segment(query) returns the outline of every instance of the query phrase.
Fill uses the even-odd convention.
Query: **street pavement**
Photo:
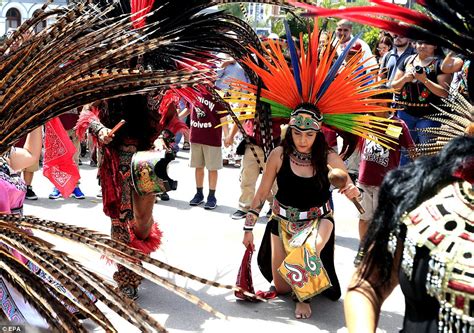
[[[220,171],[216,195],[218,207],[210,212],[202,207],[191,207],[188,203],[195,193],[194,170],[189,167],[189,152],[179,152],[177,159],[170,164],[169,173],[172,178],[178,180],[178,189],[169,193],[171,200],[155,203],[154,216],[163,232],[163,245],[153,256],[158,259],[199,276],[226,284],[234,284],[244,251],[242,243],[243,220],[233,220],[229,217],[235,210],[240,192],[239,183],[239,169],[229,165]],[[274,332],[345,332],[342,297],[338,302],[332,302],[320,296],[312,300],[312,318],[305,320],[295,320],[294,315],[294,304],[288,296],[279,297],[267,303],[253,303],[237,300],[229,290],[212,288],[156,268],[157,274],[184,288],[226,315],[227,319],[218,319],[170,291],[149,281],[144,281],[140,289],[138,303],[171,332]],[[110,222],[102,212],[102,200],[95,195],[100,191],[96,180],[97,168],[90,167],[88,159],[83,157],[84,164],[80,167],[81,179],[81,188],[86,195],[84,201],[72,198],[53,200],[47,198],[53,187],[50,182],[38,171],[34,176],[33,187],[39,197],[38,201],[26,201],[24,212],[26,214],[85,227],[109,234]],[[335,262],[342,289],[346,289],[354,269],[352,263],[358,247],[357,213],[351,202],[339,194],[335,194],[336,245]],[[398,332],[401,327],[404,309],[403,297],[398,287],[382,307],[379,325],[379,332]],[[75,247],[56,241],[57,246],[71,251],[91,268],[112,281],[113,266],[109,266],[95,254],[80,247]],[[268,290],[270,285],[260,273],[254,256],[252,270],[255,290]],[[139,332],[130,324],[109,311],[109,317],[120,332]],[[260,217],[254,233],[257,247],[263,234],[266,218]],[[85,322],[90,332],[103,332],[89,320]],[[207,178],[204,187],[205,195],[208,191]],[[267,206],[261,212],[268,211]]]

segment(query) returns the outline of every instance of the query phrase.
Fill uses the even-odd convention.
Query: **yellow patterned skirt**
[[[277,220],[279,224],[279,235],[283,242],[284,248],[287,255],[278,270],[280,274],[291,287],[297,299],[302,302],[311,298],[331,287],[331,282],[321,260],[316,251],[316,243],[320,218],[311,220],[291,222],[279,216],[274,215],[270,218]]]

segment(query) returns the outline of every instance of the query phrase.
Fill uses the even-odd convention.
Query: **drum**
[[[131,171],[132,181],[134,188],[139,195],[153,194],[157,194],[177,189],[177,181],[171,179],[168,175],[167,170],[169,162],[174,159],[174,154],[166,151],[139,151],[133,155],[131,163]]]

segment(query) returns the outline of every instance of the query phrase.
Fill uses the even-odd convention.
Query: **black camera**
[[[416,67],[415,65],[415,72],[418,74],[422,74],[424,72],[424,68],[421,66],[417,65]]]

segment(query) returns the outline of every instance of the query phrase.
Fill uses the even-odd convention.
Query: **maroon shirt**
[[[402,132],[399,138],[399,144],[391,149],[386,148],[374,142],[367,139],[364,140],[359,169],[359,183],[369,186],[380,186],[384,177],[389,171],[398,167],[400,162],[400,147],[408,148],[415,146],[405,122],[395,117],[390,118],[392,119],[399,120],[402,127]]]
[[[191,112],[190,123],[190,142],[193,143],[202,144],[217,147],[221,147],[222,143],[222,127],[214,128],[220,124],[220,119],[226,116],[228,112],[222,113],[218,113],[221,111],[226,111],[225,107],[218,102],[214,100],[211,94],[206,92],[202,95],[197,97],[197,100],[193,102],[193,108]]]
[[[64,127],[65,130],[67,131],[73,128],[76,124],[79,118],[79,112],[76,109],[69,111],[66,113],[60,115],[59,117],[61,122]]]

